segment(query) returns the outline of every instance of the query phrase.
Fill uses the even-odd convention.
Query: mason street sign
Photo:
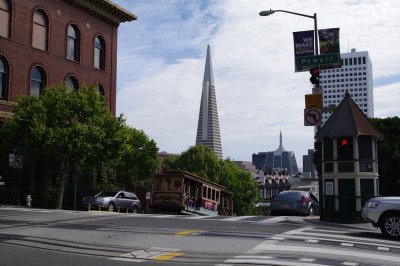
[[[324,65],[336,65],[336,64],[340,66],[340,54],[326,54],[322,55],[318,55],[308,56],[299,57],[295,58],[295,62],[296,66],[297,67],[305,69],[312,67],[318,66],[319,65],[323,68]]]

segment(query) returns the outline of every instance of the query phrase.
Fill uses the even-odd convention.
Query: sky
[[[251,161],[253,153],[273,151],[279,147],[279,135],[282,131],[284,148],[295,153],[298,166],[302,168],[302,156],[314,146],[314,126],[304,126],[305,95],[313,91],[308,72],[294,72],[293,32],[314,30],[314,19],[280,12],[266,17],[259,16],[260,11],[269,9],[290,11],[310,15],[317,14],[318,29],[340,28],[340,52],[349,52],[353,47],[358,51],[368,51],[372,62],[374,82],[374,117],[383,118],[400,116],[400,29],[400,0],[249,0],[245,1],[235,0],[112,0],[118,5],[138,16],[138,20],[120,24],[118,34],[117,94],[117,114],[123,114],[129,126],[142,130],[157,143],[159,151],[180,154],[195,144],[207,48],[210,44],[224,158],[240,161]]]

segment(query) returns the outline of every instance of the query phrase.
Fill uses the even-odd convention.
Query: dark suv
[[[94,209],[101,208],[99,209],[105,208],[111,212],[117,209],[123,209],[127,211],[131,211],[135,213],[141,209],[141,202],[134,193],[125,191],[103,191],[93,196],[83,197],[83,204],[84,208],[89,208]]]

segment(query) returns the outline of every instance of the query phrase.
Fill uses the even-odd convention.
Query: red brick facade
[[[105,100],[111,111],[115,116],[116,108],[116,80],[117,46],[117,32],[119,23],[137,19],[134,15],[116,6],[109,1],[99,0],[5,0],[10,6],[11,15],[10,34],[9,38],[0,36],[0,56],[8,65],[6,84],[7,92],[3,100],[0,100],[0,110],[3,117],[7,115],[19,95],[30,95],[31,79],[31,71],[33,67],[38,66],[44,70],[46,78],[46,85],[52,86],[66,80],[68,76],[74,76],[80,85],[98,82],[104,89]],[[32,47],[33,13],[38,9],[43,10],[48,17],[48,33],[47,52]],[[70,24],[75,25],[80,31],[79,57],[78,61],[67,59],[67,29]],[[94,69],[94,43],[96,36],[101,36],[105,42],[104,65],[105,70]]]

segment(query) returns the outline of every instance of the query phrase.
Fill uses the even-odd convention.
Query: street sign
[[[304,126],[316,126],[320,124],[322,120],[321,111],[320,109],[312,108],[310,109],[304,109]]]
[[[152,197],[151,196],[150,192],[146,192],[146,200],[148,200]]]
[[[323,109],[323,107],[322,94],[306,94],[305,97],[305,108],[308,109],[314,108],[319,109]]]
[[[336,64],[340,67],[340,54],[325,54],[321,55],[305,56],[295,58],[295,63],[296,67],[298,67],[304,70],[304,69],[314,67],[319,65],[320,66]]]
[[[334,195],[334,182],[328,181],[330,182],[325,182],[325,195]]]
[[[5,184],[5,182],[0,182],[0,186],[4,186]]]

